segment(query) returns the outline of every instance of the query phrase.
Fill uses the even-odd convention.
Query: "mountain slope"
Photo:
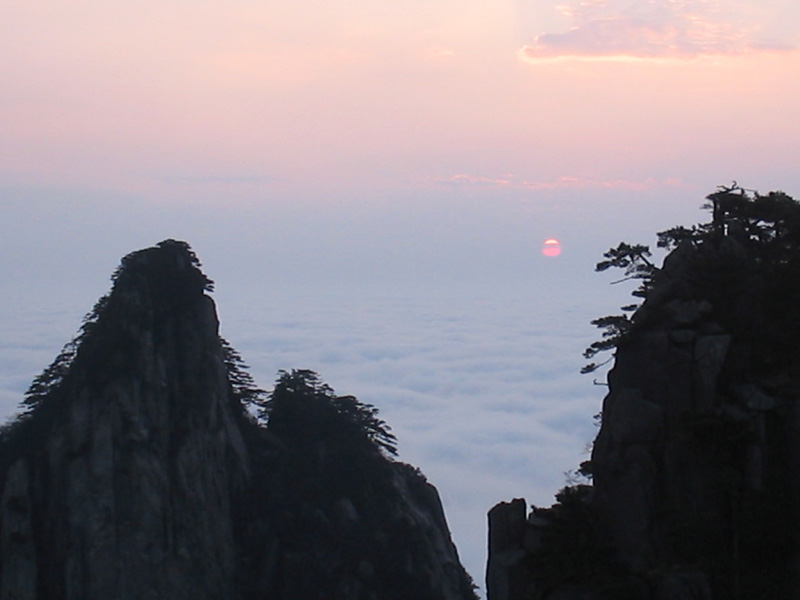
[[[639,259],[646,247],[623,245],[605,255],[643,281],[638,291],[645,301],[628,321],[622,315],[601,321],[614,326],[615,361],[608,377],[609,390],[603,404],[602,423],[587,469],[593,474],[593,484],[564,488],[551,508],[536,508],[528,515],[523,500],[497,505],[490,514],[491,541],[487,583],[490,600],[537,598],[553,600],[628,598],[632,600],[797,598],[800,591],[800,385],[800,204],[784,194],[752,195],[734,187],[709,196],[712,222],[690,228],[677,227],[658,235],[671,252],[659,269]]]
[[[219,337],[215,305],[206,293],[213,288],[187,244],[170,240],[126,256],[114,276],[113,290],[98,302],[76,339],[32,385],[26,400],[26,413],[4,428],[0,439],[2,502],[0,509],[0,599],[202,599],[405,598],[400,585],[410,586],[420,598],[474,598],[471,582],[458,561],[435,489],[410,467],[390,460],[379,447],[343,441],[329,430],[337,423],[319,423],[306,413],[303,427],[289,419],[289,428],[267,423],[251,417],[246,402],[268,404],[231,360],[231,350]],[[332,488],[319,486],[326,472],[343,485]],[[288,406],[303,402],[293,391],[283,399]],[[325,434],[321,439],[304,436],[310,426]],[[339,399],[327,386],[323,401]],[[355,469],[359,477],[340,476]]]

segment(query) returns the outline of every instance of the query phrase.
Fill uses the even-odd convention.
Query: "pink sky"
[[[0,149],[0,185],[125,191],[153,199],[187,198],[225,190],[240,198],[322,199],[331,192],[360,195],[480,183],[535,191],[569,186],[686,187],[701,192],[735,177],[747,186],[800,192],[793,158],[800,146],[797,33],[790,3],[725,2],[661,0],[647,3],[594,0],[561,3],[424,0],[391,3],[193,2],[34,2],[13,0],[0,6],[4,50],[0,59],[2,145]]]

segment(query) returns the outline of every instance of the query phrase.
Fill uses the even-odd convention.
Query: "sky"
[[[171,237],[190,242],[214,281],[223,334],[242,352],[260,383],[268,388],[280,368],[313,368],[337,390],[378,406],[398,437],[402,458],[419,466],[439,489],[463,560],[481,586],[485,559],[485,513],[496,502],[517,496],[548,504],[591,440],[604,389],[578,373],[582,350],[596,335],[588,321],[628,302],[627,291],[591,271],[604,250],[622,240],[652,244],[655,231],[704,219],[699,204],[720,184],[800,195],[800,119],[800,8],[787,0],[606,0],[444,0],[308,2],[238,0],[74,1],[6,0],[0,4],[0,288],[0,413],[10,416],[31,378],[50,362],[109,284],[108,278],[124,254]],[[553,236],[562,242],[559,257],[542,256],[542,243]]]

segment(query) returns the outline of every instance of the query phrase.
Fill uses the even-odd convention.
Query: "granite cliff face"
[[[99,301],[78,337],[30,387],[26,413],[4,428],[0,437],[0,600],[221,599],[360,599],[423,598],[457,600],[474,598],[471,582],[458,561],[436,490],[413,467],[391,460],[356,427],[346,438],[315,422],[285,419],[283,428],[256,421],[245,406],[241,372],[231,368],[230,349],[218,337],[218,324],[209,282],[186,243],[169,241],[124,257],[110,294]],[[355,400],[305,380],[321,402],[335,402],[340,414],[375,415]],[[325,433],[312,438],[302,435],[311,426]]]
[[[800,206],[786,195],[750,196],[737,189],[711,196],[715,218],[710,225],[667,232],[677,246],[647,281],[645,301],[632,318],[632,326],[618,342],[600,427],[589,466],[594,484],[564,488],[553,507],[528,509],[523,499],[499,504],[490,511],[490,556],[486,580],[490,600],[544,599],[561,600],[628,598],[632,600],[800,598],[800,341]]]

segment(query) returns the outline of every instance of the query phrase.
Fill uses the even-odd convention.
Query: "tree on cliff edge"
[[[592,322],[603,330],[603,338],[586,349],[586,359],[606,350],[615,351],[616,362],[604,405],[604,420],[587,467],[595,473],[593,484],[564,487],[551,508],[534,508],[524,531],[532,541],[520,563],[522,575],[515,574],[528,586],[524,594],[505,598],[626,598],[637,600],[674,597],[755,599],[800,597],[797,561],[800,536],[797,472],[800,461],[798,394],[800,322],[800,204],[784,192],[756,193],[735,185],[721,188],[707,197],[710,221],[689,227],[677,226],[659,233],[657,246],[671,252],[659,265],[652,261],[649,246],[624,243],[608,251],[596,269],[622,268],[625,280],[639,281],[633,295],[642,302],[623,307],[624,314],[606,316]],[[592,362],[583,372],[599,367]]]
[[[304,442],[328,442],[332,445],[349,447],[378,455],[397,455],[396,440],[389,427],[378,415],[378,408],[361,402],[353,396],[337,396],[332,388],[321,381],[315,372],[308,370],[292,370],[291,372],[281,371],[274,389],[264,407],[264,412],[268,417],[268,430],[281,435],[290,435]]]
[[[707,197],[703,209],[711,211],[711,221],[689,227],[677,226],[658,233],[657,247],[670,251],[682,245],[700,249],[703,245],[722,252],[702,252],[694,258],[691,267],[692,292],[697,300],[708,300],[714,307],[716,317],[726,326],[748,338],[777,339],[780,345],[800,332],[792,324],[800,321],[800,203],[780,190],[763,194],[743,189],[735,183],[730,186],[723,186]],[[636,280],[641,283],[631,294],[643,301],[621,307],[623,314],[603,316],[591,322],[603,331],[601,339],[591,343],[584,352],[584,358],[591,359],[602,352],[614,349],[634,333],[648,311],[633,312],[647,304],[647,300],[662,275],[662,270],[650,261],[650,247],[642,244],[631,245],[624,242],[604,253],[604,260],[595,265],[598,272],[613,268],[624,269],[624,278],[614,282]],[[740,330],[740,323],[751,321],[742,317],[745,309],[737,304],[736,290],[745,287],[761,291],[753,301],[768,318],[744,331]],[[591,362],[582,368],[583,373],[593,372],[605,363]],[[748,311],[751,315],[756,306],[750,306]]]

